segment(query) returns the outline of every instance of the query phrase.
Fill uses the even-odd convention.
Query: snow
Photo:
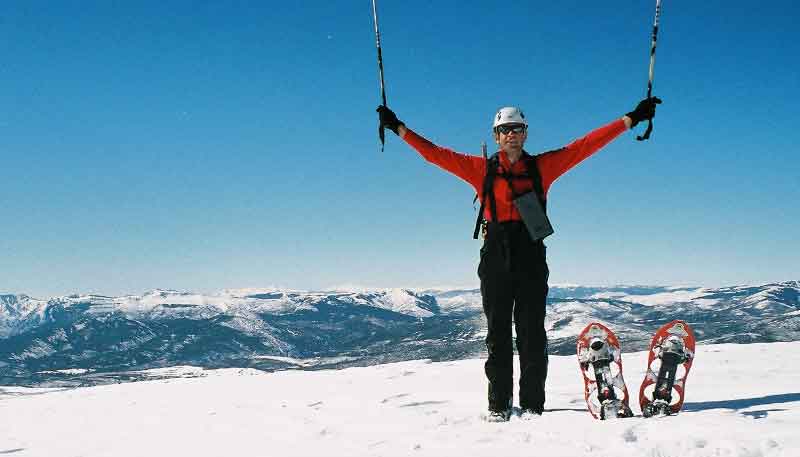
[[[117,310],[132,315],[147,313],[171,316],[181,312],[201,318],[208,318],[219,313],[257,312],[275,314],[287,314],[303,310],[318,311],[312,301],[324,299],[331,295],[338,299],[357,304],[376,307],[416,317],[429,317],[434,314],[417,306],[417,299],[410,290],[402,289],[389,289],[373,290],[369,292],[373,297],[365,296],[366,292],[303,292],[304,297],[299,300],[293,300],[288,296],[291,291],[266,288],[252,289],[229,289],[213,294],[206,294],[157,289],[146,293],[141,296],[131,295],[103,300],[93,300],[100,303],[93,306],[95,312],[111,312]],[[279,298],[254,298],[254,294],[280,294]],[[73,297],[74,300],[87,299],[90,297]],[[183,311],[175,309],[183,306]]]
[[[357,359],[353,357],[342,356],[321,358],[320,357],[314,358],[304,359],[280,356],[255,356],[254,359],[259,360],[273,360],[288,363],[302,367],[311,367],[322,364],[329,364],[340,363],[355,360]]]
[[[74,369],[52,370],[40,371],[39,374],[56,374],[77,375],[84,374],[92,372],[93,370],[86,369],[82,369],[72,368]]]
[[[133,314],[151,311],[158,306],[179,304],[189,306],[199,306],[216,307],[222,312],[226,311],[229,306],[236,305],[240,306],[248,303],[246,299],[226,294],[207,295],[192,293],[183,293],[175,291],[161,290],[157,290],[146,293],[142,296],[129,296],[116,298],[113,303],[117,309]]]
[[[692,302],[707,293],[707,289],[695,289],[687,290],[679,289],[666,292],[643,295],[632,295],[621,292],[602,292],[593,294],[591,298],[600,299],[614,299],[637,303],[650,306],[666,305],[676,303]],[[707,307],[714,304],[718,301],[705,299],[704,303]]]
[[[155,373],[175,378],[74,389],[0,388],[0,416],[5,419],[0,430],[0,454],[24,457],[66,455],[130,457],[184,455],[199,456],[298,456],[321,455],[373,456],[477,456],[496,455],[697,457],[702,456],[795,456],[800,445],[800,394],[795,383],[800,377],[800,342],[740,345],[700,345],[687,385],[687,402],[679,416],[648,419],[640,417],[602,422],[592,419],[585,407],[579,370],[574,356],[551,357],[546,415],[527,421],[514,416],[509,423],[487,423],[481,418],[487,402],[482,359],[438,363],[415,361],[339,370],[264,372],[248,369],[203,370],[191,367],[177,367]],[[628,389],[635,395],[644,373],[646,352],[622,354]]]
[[[389,289],[384,292],[384,296],[377,300],[374,304],[382,308],[415,317],[423,318],[432,316],[433,312],[417,307],[417,298],[410,291],[402,289]]]
[[[13,329],[12,327],[15,321],[36,318],[40,320],[44,319],[47,304],[46,300],[35,299],[23,294],[17,296],[9,294],[0,294],[0,339],[9,337],[12,333]]]
[[[472,292],[463,292],[451,297],[445,296],[437,297],[437,302],[443,313],[450,313],[476,311],[482,311],[482,299],[480,291],[476,290]]]
[[[157,378],[170,377],[174,378],[189,377],[201,377],[205,370],[201,367],[185,366],[173,366],[171,367],[154,369],[142,371],[136,371],[130,372],[141,374],[148,377]]]
[[[692,303],[698,306],[698,308],[705,309],[712,309],[720,305],[722,301],[717,299],[709,299],[695,298],[697,299],[692,299]]]
[[[548,319],[546,319],[547,331],[548,338],[552,339],[556,339],[579,335],[582,330],[587,326],[587,322],[583,319],[576,319],[571,321],[567,324],[555,330],[553,328],[555,322]]]
[[[18,354],[14,354],[9,357],[10,360],[15,360],[19,361],[27,359],[38,359],[46,357],[56,353],[57,352],[53,347],[42,341],[36,340],[27,349],[27,350]]]
[[[417,306],[417,298],[410,290],[394,288],[373,291],[370,293],[344,293],[338,292],[335,296],[340,300],[359,305],[383,309],[419,318],[431,317],[433,313]]]

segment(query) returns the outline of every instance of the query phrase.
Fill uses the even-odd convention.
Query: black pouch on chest
[[[524,223],[533,241],[538,241],[554,233],[554,230],[535,192],[529,192],[514,199],[513,203],[519,212]]]

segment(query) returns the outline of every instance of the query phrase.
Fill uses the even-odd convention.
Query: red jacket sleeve
[[[556,179],[613,140],[627,129],[622,119],[618,119],[589,133],[585,136],[572,142],[564,148],[542,154],[537,157],[537,163],[541,173],[543,189],[546,196],[550,186]]]
[[[459,153],[447,148],[437,146],[409,129],[403,138],[411,147],[419,152],[424,159],[455,175],[470,184],[478,193],[482,186],[485,173],[486,163],[486,159],[479,156],[475,156]]]

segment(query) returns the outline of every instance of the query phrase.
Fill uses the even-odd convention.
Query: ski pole
[[[383,106],[387,106],[384,79],[384,72],[382,58],[382,53],[379,28],[377,11],[376,0],[372,0],[374,23],[376,39],[377,54],[377,58],[379,73],[380,86]],[[384,151],[385,134],[383,126],[379,124],[379,137],[381,144],[381,151]]]
[[[648,100],[652,95],[652,91],[654,75],[654,70],[657,36],[659,19],[661,8],[661,0],[656,0],[656,6],[654,23],[653,28],[650,54],[649,77],[647,95]],[[639,141],[643,141],[649,138],[653,128],[653,123],[652,118],[648,120],[648,125],[643,135],[635,137]]]

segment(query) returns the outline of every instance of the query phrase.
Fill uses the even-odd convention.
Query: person
[[[507,421],[512,413],[513,395],[513,369],[512,318],[514,327],[520,367],[519,390],[520,415],[542,415],[544,408],[548,360],[546,331],[544,324],[549,272],[546,260],[546,248],[542,239],[533,239],[513,199],[534,191],[545,212],[549,188],[556,179],[641,121],[652,119],[660,99],[652,97],[642,100],[632,111],[561,148],[532,156],[523,148],[528,136],[528,121],[521,110],[515,107],[503,107],[494,116],[493,135],[499,150],[490,158],[463,154],[434,144],[410,129],[385,105],[378,106],[380,126],[397,134],[426,160],[469,183],[481,199],[484,241],[481,248],[478,270],[483,309],[487,322],[488,332],[485,340],[488,354],[485,364],[485,373],[488,380],[488,413],[486,417],[488,421]]]

